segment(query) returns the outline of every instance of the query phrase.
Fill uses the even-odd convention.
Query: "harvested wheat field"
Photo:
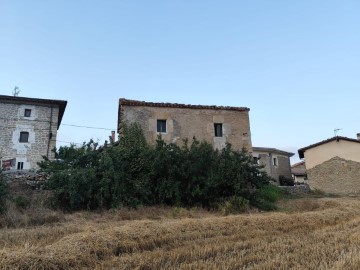
[[[0,229],[0,269],[360,269],[360,200],[356,198],[311,198],[285,201],[281,205],[283,211],[268,213],[254,213],[230,216],[220,216],[214,213],[177,216],[158,216],[153,219],[131,220],[121,220],[119,213],[93,214],[80,214],[74,215],[60,223],[38,227],[22,229]]]

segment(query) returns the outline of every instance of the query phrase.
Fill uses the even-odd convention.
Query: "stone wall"
[[[251,141],[250,127],[248,111],[217,110],[203,109],[155,107],[139,106],[133,106],[121,105],[121,122],[139,123],[143,129],[146,139],[151,143],[155,143],[159,134],[157,131],[157,120],[166,120],[167,132],[160,134],[166,143],[172,142],[181,145],[183,139],[189,139],[190,143],[194,136],[199,140],[204,140],[214,145],[215,148],[220,149],[224,147],[226,143],[231,143],[234,149],[240,150],[244,147],[251,151],[252,146]],[[214,128],[215,123],[223,123],[223,137],[215,137]]]
[[[56,146],[57,124],[59,109],[57,105],[41,106],[43,105],[29,105],[10,103],[6,103],[0,102],[0,158],[3,160],[16,159],[15,166],[11,168],[16,170],[18,162],[23,162],[23,169],[37,169],[37,162],[41,161],[43,155],[53,158],[53,154],[50,150]],[[29,132],[29,139],[27,143],[23,143],[19,142],[20,132]],[[31,109],[31,117],[25,117],[24,115],[25,109]],[[49,140],[50,132],[52,136],[51,140]]]
[[[303,185],[287,186],[278,186],[282,189],[291,194],[297,194],[301,195],[306,194],[310,192],[310,188],[309,185],[305,184],[301,184]]]
[[[327,193],[338,194],[342,195],[349,194],[360,195],[360,163],[358,162],[343,159],[338,157],[335,157],[331,159],[319,165],[318,165],[307,171],[308,177],[308,183],[311,189],[318,189],[323,191]]]
[[[6,171],[2,173],[5,181],[8,183],[17,183],[24,184],[31,187],[31,188],[38,189],[43,189],[43,188],[45,184],[48,179],[48,175],[45,173],[38,173],[34,171],[28,170],[23,170],[21,171]]]

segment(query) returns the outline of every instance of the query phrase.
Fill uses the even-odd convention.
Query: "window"
[[[31,109],[25,109],[24,113],[24,117],[31,117]]]
[[[260,164],[259,160],[260,161],[261,160],[257,157],[253,157],[253,160],[254,164]]]
[[[29,136],[29,132],[20,132],[20,137],[19,142],[26,143],[28,142]]]
[[[157,120],[157,132],[161,133],[165,133],[167,132],[166,127],[166,120]]]
[[[274,157],[273,160],[273,166],[278,166],[278,161],[276,157]]]
[[[17,165],[17,170],[22,170],[23,168],[24,162],[18,162]]]
[[[222,123],[215,123],[214,126],[215,133],[215,137],[223,137],[223,130]]]

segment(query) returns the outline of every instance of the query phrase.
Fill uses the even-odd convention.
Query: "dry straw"
[[[51,227],[47,226],[25,229],[1,230],[0,235],[0,269],[209,269],[360,269],[360,203],[359,199],[341,198],[331,199],[310,199],[294,200],[288,203],[292,211],[272,213],[258,213],[224,217],[210,216],[191,218],[186,217],[182,218],[164,217],[154,220],[142,220],[122,221],[109,214],[107,220],[102,217],[75,218]]]

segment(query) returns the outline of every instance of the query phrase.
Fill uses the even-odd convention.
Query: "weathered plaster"
[[[167,133],[160,133],[163,140],[168,143],[172,142],[178,144],[182,144],[183,140],[187,138],[190,142],[195,136],[199,141],[204,140],[212,144],[217,149],[221,149],[225,147],[226,143],[230,143],[235,150],[240,150],[244,147],[251,152],[251,137],[248,111],[243,111],[214,109],[194,109],[186,108],[164,107],[132,106],[122,105],[121,110],[121,123],[138,123],[143,129],[146,139],[151,143],[155,143],[159,134],[157,131],[157,120],[166,120],[167,126]],[[223,123],[223,137],[215,137],[214,128],[215,123]]]
[[[24,155],[26,155],[27,151],[27,150],[31,150],[31,145],[36,142],[35,141],[35,137],[34,126],[32,125],[22,125],[18,124],[13,132],[12,141],[13,144],[12,147],[15,151],[16,149],[17,154]],[[20,134],[22,132],[29,132],[29,136],[28,141],[27,143],[19,142]]]

